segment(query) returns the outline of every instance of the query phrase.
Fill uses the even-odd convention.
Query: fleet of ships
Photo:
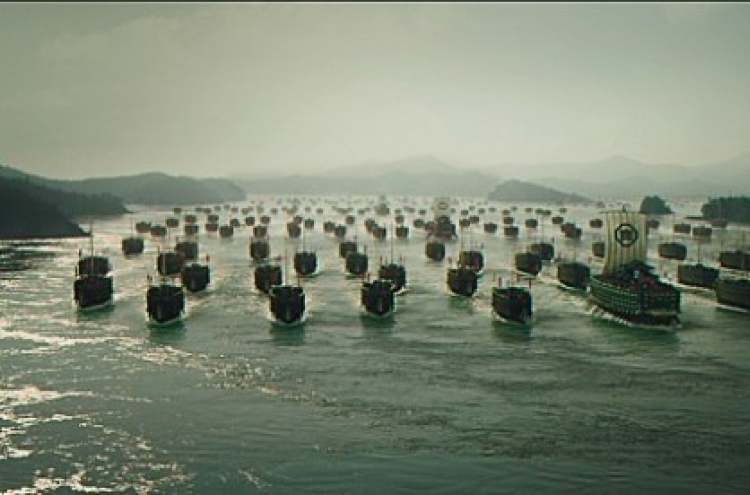
[[[631,211],[610,210],[589,221],[589,228],[602,231],[602,239],[591,244],[592,256],[602,260],[600,273],[592,274],[592,266],[576,259],[555,258],[554,242],[537,241],[513,255],[514,276],[496,280],[491,299],[493,316],[500,320],[528,326],[534,323],[533,281],[546,264],[555,263],[558,282],[565,287],[586,293],[593,306],[627,324],[673,328],[680,321],[681,286],[696,287],[714,292],[717,303],[750,312],[750,253],[741,249],[720,252],[718,267],[699,263],[679,263],[676,284],[661,279],[647,260],[649,230],[658,226],[658,220]],[[200,217],[204,216],[203,232],[224,237],[233,237],[235,229],[252,229],[248,255],[254,263],[254,285],[258,291],[268,296],[268,308],[276,325],[295,326],[305,322],[307,298],[300,280],[318,274],[317,252],[305,247],[305,232],[315,228],[315,217],[326,214],[326,209],[290,200],[288,205],[268,207],[260,203],[242,208],[226,204],[186,211],[177,206],[162,225],[139,220],[133,234],[121,240],[125,257],[140,256],[144,251],[144,237],[163,239],[182,225],[183,239],[170,250],[159,251],[155,262],[158,278],[150,277],[146,295],[146,315],[153,325],[169,325],[185,315],[186,292],[202,292],[211,283],[209,258],[200,261],[198,235],[201,230]],[[456,296],[472,298],[486,267],[483,250],[463,233],[479,223],[482,215],[498,211],[493,205],[456,210],[456,202],[447,197],[435,197],[430,211],[409,205],[394,209],[382,195],[375,204],[360,208],[333,206],[334,214],[344,216],[343,224],[328,220],[323,223],[323,231],[339,240],[339,256],[348,276],[361,278],[360,300],[363,313],[374,318],[392,318],[398,298],[408,290],[407,268],[401,259],[394,258],[393,239],[409,237],[409,227],[405,225],[406,214],[413,216],[413,228],[425,231],[424,257],[439,263],[446,257],[446,243],[460,244],[458,259],[447,258],[446,287]],[[80,310],[89,310],[112,304],[114,292],[109,258],[95,254],[92,234],[88,253],[79,252],[74,285],[74,301]],[[383,241],[390,237],[391,258],[382,260],[371,278],[368,252],[356,240],[346,238],[348,228],[356,228],[358,218],[373,238]],[[286,233],[290,239],[303,239],[291,260],[295,277],[290,277],[289,255],[272,257],[267,225],[278,215],[287,216]],[[526,229],[537,229],[540,217],[549,219],[567,238],[580,239],[583,229],[563,219],[567,208],[560,207],[558,216],[548,209],[526,207],[525,212],[537,215],[524,221]],[[660,243],[657,252],[662,259],[686,260],[686,245],[673,241]],[[517,238],[519,230],[512,215],[518,208],[503,210],[503,236]],[[219,224],[220,212],[228,210],[234,215],[244,214],[244,223],[235,216],[229,223]],[[711,236],[710,227],[695,227],[693,234],[705,240]],[[496,234],[499,225],[487,220],[482,227],[486,234]],[[690,224],[673,224],[674,232],[689,233]],[[451,218],[457,214],[460,218],[457,226]]]

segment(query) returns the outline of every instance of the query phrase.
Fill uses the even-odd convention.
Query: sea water
[[[410,291],[398,298],[396,315],[382,322],[362,315],[358,304],[361,280],[346,276],[336,238],[322,231],[324,220],[344,221],[330,206],[366,198],[327,198],[300,215],[317,219],[303,240],[286,238],[286,214],[273,215],[269,230],[272,255],[290,257],[303,246],[317,251],[321,270],[317,277],[301,281],[307,296],[307,319],[300,328],[280,329],[269,323],[267,297],[255,291],[249,249],[250,228],[240,227],[229,240],[203,232],[201,213],[200,256],[210,255],[211,281],[208,292],[188,295],[186,319],[172,327],[152,328],[145,319],[147,275],[156,275],[156,250],[174,247],[182,226],[163,241],[146,236],[146,251],[140,256],[124,258],[119,245],[138,219],[162,223],[173,212],[136,207],[133,214],[95,221],[95,251],[111,257],[116,297],[111,308],[81,314],[73,305],[74,271],[79,249],[88,250],[88,239],[3,243],[0,253],[0,487],[2,493],[468,493],[742,493],[750,486],[750,316],[718,308],[710,292],[684,291],[680,329],[666,331],[626,326],[594,312],[585,294],[559,289],[551,263],[531,285],[536,319],[531,329],[500,323],[491,315],[491,289],[499,277],[510,280],[513,255],[531,242],[554,239],[556,254],[601,266],[591,259],[590,245],[601,231],[587,227],[597,208],[572,207],[562,216],[585,229],[581,241],[568,240],[546,217],[535,231],[523,227],[523,203],[513,214],[522,234],[515,240],[483,232],[480,222],[447,247],[447,258],[457,259],[461,246],[482,248],[486,269],[473,299],[451,296],[446,285],[447,262],[433,262],[424,257],[425,232],[411,226],[414,215],[405,214],[410,238],[376,241],[365,232],[362,215],[348,232],[370,256],[370,271],[375,275],[380,259],[404,258]],[[674,276],[677,262],[656,258],[656,244],[670,240],[686,241],[691,258],[696,247],[691,237],[671,235],[672,217],[663,217],[661,227],[650,234],[651,263],[663,274]],[[732,225],[702,248],[704,263],[713,260],[720,249],[734,249],[745,233]],[[496,212],[481,217],[501,225],[501,203]],[[684,204],[680,213],[698,213],[700,204]],[[390,219],[372,216],[390,229]]]

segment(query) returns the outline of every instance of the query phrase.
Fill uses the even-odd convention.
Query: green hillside
[[[588,204],[594,201],[576,194],[568,193],[531,183],[515,180],[509,180],[499,185],[488,195],[488,199],[498,201],[535,202],[556,202],[572,204]]]
[[[47,190],[48,200],[39,194],[44,189],[38,186],[31,186],[23,181],[11,179],[0,178],[0,239],[20,239],[43,238],[78,237],[86,234],[77,224],[72,221],[58,208],[53,203],[57,194],[51,190]]]

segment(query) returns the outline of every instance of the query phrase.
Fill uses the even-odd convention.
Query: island
[[[576,194],[564,192],[532,183],[515,180],[509,180],[497,186],[488,196],[488,200],[503,201],[549,203],[584,204],[590,204],[594,201]]]

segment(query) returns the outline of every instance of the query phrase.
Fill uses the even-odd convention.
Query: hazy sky
[[[1,3],[0,8],[0,163],[46,176],[75,178],[155,171],[200,176],[330,169],[348,164],[431,154],[454,165],[484,167],[494,164],[596,160],[620,153],[643,161],[696,164],[722,160],[750,151],[750,4],[645,3],[455,4],[437,3],[315,4],[299,3],[153,4],[103,3],[99,4]]]

